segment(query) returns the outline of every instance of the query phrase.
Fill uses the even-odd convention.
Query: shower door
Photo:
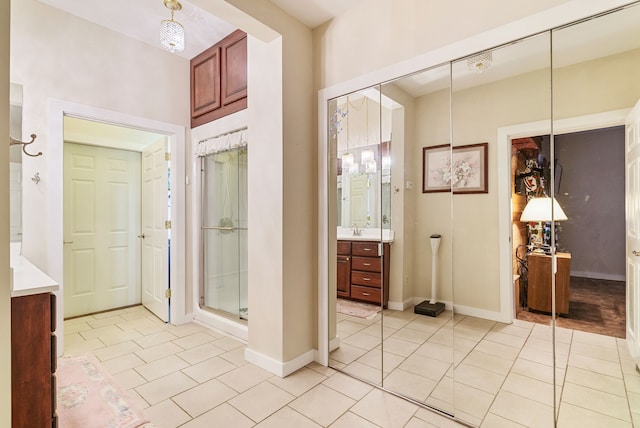
[[[201,288],[200,303],[201,307],[216,311],[220,311],[242,319],[248,319],[247,282],[247,149],[243,147],[208,155],[202,158],[203,189],[202,193],[203,273],[203,283]]]

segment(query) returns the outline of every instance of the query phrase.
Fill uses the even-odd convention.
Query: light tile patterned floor
[[[122,388],[147,413],[153,424],[160,428],[184,427],[189,428],[234,427],[286,428],[323,427],[343,428],[372,427],[456,427],[460,425],[448,419],[326,367],[314,363],[283,379],[244,361],[245,343],[195,323],[179,326],[166,325],[141,306],[65,321],[65,357],[90,352],[96,355]]]
[[[179,326],[166,325],[141,306],[65,321],[65,356],[93,352],[119,383],[160,428],[182,427],[330,427],[337,428],[372,427],[456,427],[460,424],[331,369],[312,363],[284,380],[244,361],[245,343],[195,323]],[[388,313],[384,330],[373,320],[354,320],[340,315],[338,328],[343,344],[338,354],[358,373],[373,376],[383,366],[386,386],[395,387],[414,397],[431,397],[433,403],[446,404],[449,397],[455,397],[456,416],[484,427],[551,427],[552,389],[550,334],[547,327],[518,321],[511,326],[468,317],[456,316],[452,358],[451,323],[439,318],[429,320],[406,313]],[[569,330],[557,330],[558,380],[559,418],[559,427],[623,427],[640,426],[640,378],[623,340]],[[374,356],[380,344],[370,338],[382,332],[385,338],[385,353],[382,362]],[[456,370],[455,383],[450,373],[453,363]]]
[[[510,325],[445,312],[436,318],[414,314],[411,309],[403,312],[388,310],[368,320],[337,314],[337,330],[342,345],[331,354],[331,366],[376,383],[382,383],[385,387],[454,414],[457,418],[475,426],[490,427],[553,427],[553,352],[551,327],[519,320]],[[563,428],[582,427],[629,427],[640,424],[640,376],[629,354],[624,340],[600,335],[565,329],[556,329],[556,393],[559,404],[558,426]],[[382,316],[384,327],[379,323]]]

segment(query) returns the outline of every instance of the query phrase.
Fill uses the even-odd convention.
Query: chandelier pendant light
[[[171,19],[163,20],[161,21],[160,34],[160,41],[163,48],[173,53],[183,51],[185,46],[183,26],[178,22],[174,20],[174,12],[182,9],[182,6],[178,0],[163,0],[164,6],[171,10]]]
[[[493,60],[492,51],[488,51],[472,56],[467,59],[467,64],[469,71],[479,74],[485,71],[491,67]]]

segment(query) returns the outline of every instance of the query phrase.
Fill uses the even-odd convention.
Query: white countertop
[[[337,227],[337,240],[362,241],[373,241],[391,243],[394,241],[394,233],[391,229],[368,228],[364,228],[360,229],[360,235],[354,235],[352,228]]]
[[[11,297],[16,297],[57,291],[60,287],[55,281],[39,269],[20,254],[20,243],[11,243],[11,253],[10,257],[11,277],[12,282]]]

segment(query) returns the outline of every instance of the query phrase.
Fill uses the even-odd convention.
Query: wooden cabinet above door
[[[195,57],[191,61],[191,127],[193,128],[241,110],[247,108],[247,35],[242,30],[237,30],[215,45]]]

